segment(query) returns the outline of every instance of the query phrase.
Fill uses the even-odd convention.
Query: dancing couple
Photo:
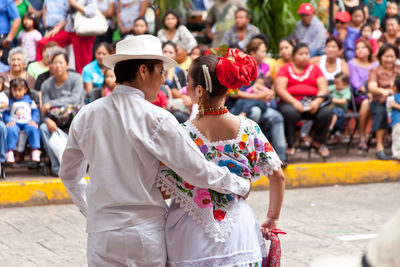
[[[164,83],[166,70],[176,65],[175,61],[162,55],[160,41],[152,35],[143,35],[121,41],[117,45],[116,54],[108,56],[103,60],[107,66],[114,68],[118,84],[112,94],[83,107],[74,119],[70,127],[68,141],[61,163],[60,176],[73,201],[87,218],[87,259],[90,266],[260,266],[266,251],[262,235],[266,235],[277,226],[284,193],[284,179],[279,158],[257,124],[250,120],[230,114],[223,104],[228,88],[240,88],[256,78],[257,68],[254,59],[237,50],[230,51],[226,56],[204,55],[193,61],[189,70],[187,91],[193,102],[200,105],[198,117],[181,126],[169,112],[150,103],[156,99],[160,86]],[[263,175],[268,176],[270,181],[270,201],[266,219],[259,225],[254,214],[244,199],[248,195],[251,183]],[[171,202],[166,220],[165,215],[167,207],[163,197],[171,197]],[[88,184],[84,178],[88,163],[90,180]]]

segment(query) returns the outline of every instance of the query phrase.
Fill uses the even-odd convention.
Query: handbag
[[[69,105],[65,106],[57,106],[51,107],[50,111],[49,112],[48,117],[54,121],[58,127],[64,129],[68,129],[73,119],[80,109],[82,107],[79,105]]]
[[[303,108],[304,112],[308,112],[310,108],[309,106],[312,101],[317,98],[322,98],[325,100],[320,104],[319,109],[320,109],[331,104],[332,102],[332,98],[328,93],[327,95],[323,95],[315,97],[304,97],[299,101],[303,104]]]
[[[53,132],[49,140],[49,146],[56,156],[59,161],[60,163],[61,161],[63,152],[64,152],[67,142],[68,136],[65,132],[58,128],[55,132]]]
[[[77,12],[75,13],[74,22],[74,30],[77,35],[84,36],[89,36],[102,35],[106,33],[108,29],[109,26],[107,21],[103,14],[97,9],[93,17],[88,17],[81,13],[82,12]],[[80,0],[80,4],[84,3],[85,0],[81,1]]]

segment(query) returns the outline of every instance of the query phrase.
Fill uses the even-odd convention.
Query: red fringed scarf
[[[281,230],[277,229],[273,229],[270,233],[269,231],[270,237],[265,237],[266,239],[271,241],[269,252],[267,258],[263,258],[262,267],[280,267],[281,253],[281,247],[280,240],[278,236],[278,234],[287,234]]]

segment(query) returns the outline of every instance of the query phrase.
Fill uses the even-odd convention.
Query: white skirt
[[[175,202],[171,203],[168,213],[165,230],[167,247],[168,263],[170,267],[193,266],[199,267],[204,266],[237,266],[245,264],[252,264],[261,262],[263,256],[266,256],[266,247],[262,235],[260,226],[257,221],[253,212],[244,200],[239,201],[239,218],[237,218],[230,235],[225,242],[215,242],[204,230],[203,226],[198,224],[182,209]]]

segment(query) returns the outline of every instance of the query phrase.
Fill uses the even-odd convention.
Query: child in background
[[[376,39],[372,38],[373,29],[372,25],[368,24],[364,24],[361,28],[360,32],[361,36],[356,42],[361,39],[365,39],[365,40],[369,41],[372,47],[372,52],[373,56],[376,56],[379,47]]]
[[[9,101],[7,96],[4,91],[4,84],[5,80],[4,77],[0,76],[0,119],[2,119],[3,115],[1,114],[5,111],[9,104]]]
[[[344,46],[343,44],[345,55],[346,60],[350,60],[355,57],[355,44],[356,40],[360,37],[360,30],[365,21],[365,16],[363,8],[359,7],[356,7],[352,8],[351,13],[351,17],[350,26],[347,27],[347,35],[344,41]]]
[[[8,151],[6,155],[6,162],[11,163],[15,162],[13,149],[14,150],[17,144],[19,133],[22,130],[26,132],[30,146],[32,150],[32,162],[40,162],[40,131],[38,127],[39,119],[39,111],[35,103],[32,99],[30,93],[26,80],[21,78],[16,78],[10,81],[10,96],[8,109],[4,113],[4,118],[7,128],[7,147]]]
[[[390,126],[392,127],[392,155],[395,160],[400,160],[400,76],[398,75],[395,80],[393,89],[394,91],[394,95],[392,99],[388,98],[387,105],[390,110],[391,108],[390,114],[390,118],[391,122]]]
[[[23,16],[22,21],[22,26],[24,30],[19,33],[18,38],[19,43],[20,42],[21,46],[27,50],[28,54],[28,61],[31,62],[35,61],[36,57],[36,44],[40,39],[41,41],[42,37],[41,33],[37,30],[39,25],[38,19],[37,19],[33,13],[27,13]]]
[[[139,18],[135,19],[133,29],[135,37],[136,36],[146,34],[148,33],[148,25],[144,17],[137,17]]]
[[[381,37],[382,33],[381,29],[380,28],[380,21],[379,17],[372,15],[371,14],[368,18],[366,23],[371,25],[373,30],[372,35],[371,37],[376,40],[377,40]]]
[[[332,106],[333,106],[332,110],[334,114],[332,118],[331,124],[329,128],[329,133],[332,135],[337,134],[335,135],[340,136],[340,132],[342,132],[344,127],[344,115],[346,114],[348,107],[348,102],[351,98],[351,93],[349,83],[349,77],[345,74],[343,72],[339,72],[339,73],[335,75],[334,83],[335,84],[329,87],[329,91],[332,97]]]
[[[111,69],[107,68],[104,73],[104,82],[101,89],[101,95],[102,97],[110,95],[113,91],[116,85],[116,77],[114,71]]]

